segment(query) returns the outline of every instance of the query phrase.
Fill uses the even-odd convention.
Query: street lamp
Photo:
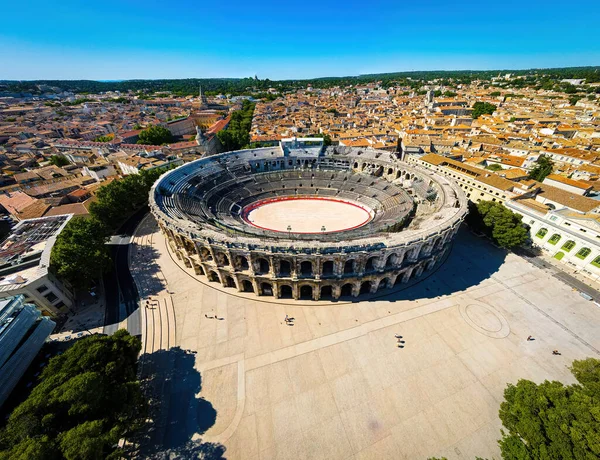
[[[288,225],[287,228],[288,234],[288,236],[291,240],[291,233],[292,229],[291,225]]]

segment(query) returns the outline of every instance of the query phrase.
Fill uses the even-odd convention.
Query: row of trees
[[[173,141],[173,136],[169,129],[159,125],[153,125],[141,131],[138,137],[137,144],[150,145],[164,145],[169,143]]]
[[[218,132],[217,135],[225,151],[229,151],[238,150],[244,148],[250,144],[250,131],[252,124],[252,120],[255,104],[249,101],[243,101],[241,110],[235,111],[231,116],[229,124],[227,128]]]
[[[150,188],[165,169],[142,170],[139,174],[126,176],[122,179],[113,181],[99,189],[96,195],[96,201],[92,202],[89,209],[90,217],[75,217],[70,220],[58,237],[52,250],[50,261],[50,269],[61,279],[65,280],[75,288],[86,289],[110,267],[110,259],[106,244],[110,236],[133,214],[147,204]]]
[[[467,222],[470,227],[485,234],[501,247],[509,249],[521,246],[529,239],[529,230],[522,222],[522,216],[514,213],[499,202],[487,201],[482,201],[476,204],[469,201],[469,213],[467,217]]]
[[[580,460],[600,459],[600,360],[589,358],[573,361],[571,371],[578,383],[567,386],[557,381],[544,381],[540,385],[528,380],[519,380],[516,385],[509,384],[504,393],[504,401],[501,405],[499,415],[504,427],[499,444],[503,460],[534,460],[541,459]]]
[[[92,335],[78,341],[63,354],[52,358],[40,376],[40,381],[26,400],[14,409],[0,433],[0,460],[35,460],[58,459],[78,460],[83,459],[113,459],[122,458],[122,452],[116,448],[118,441],[141,427],[148,408],[136,376],[138,355],[141,349],[141,341],[124,330],[119,330],[113,336]]]

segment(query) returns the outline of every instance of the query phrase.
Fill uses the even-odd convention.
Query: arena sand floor
[[[355,302],[293,302],[242,294],[195,276],[174,259],[151,216],[140,225],[132,245],[131,266],[145,303],[149,295],[152,303],[141,309],[144,345],[141,366],[152,398],[154,426],[142,451],[149,456],[175,452],[189,458],[201,453],[209,458],[250,459],[424,459],[430,456],[445,456],[449,459],[500,458],[497,443],[501,426],[498,411],[506,384],[524,378],[540,382],[546,379],[574,382],[568,368],[573,360],[600,354],[600,309],[545,271],[462,230],[446,262],[420,283],[389,295]],[[285,315],[295,318],[292,326],[285,323]],[[398,348],[397,334],[402,336],[402,348]],[[557,348],[563,355],[551,355]]]

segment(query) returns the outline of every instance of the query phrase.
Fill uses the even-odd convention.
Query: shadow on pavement
[[[209,460],[224,459],[225,446],[218,444],[191,440],[195,434],[201,435],[214,425],[217,413],[210,402],[197,396],[202,387],[201,375],[195,368],[195,355],[178,347],[167,350],[160,350],[156,352],[142,355],[140,359],[141,378],[143,389],[149,400],[150,423],[139,437],[141,458],[201,458]]]
[[[416,300],[451,295],[482,284],[496,273],[504,263],[508,252],[491,244],[487,239],[475,236],[462,226],[453,244],[450,254],[442,265],[435,268],[430,272],[424,272],[421,279],[416,280],[415,284],[407,286],[403,289],[387,294],[384,290],[370,298],[359,299],[355,301],[385,301]],[[348,298],[340,298],[341,301],[355,300]]]
[[[136,245],[132,245],[130,249],[132,252],[132,263],[131,268],[137,279],[141,281],[142,296],[154,295],[166,289],[164,281],[158,277],[161,269],[157,261],[159,257],[159,252],[154,247],[148,246],[140,247]]]

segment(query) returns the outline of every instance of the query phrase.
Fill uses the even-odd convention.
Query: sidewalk
[[[58,331],[50,336],[50,339],[61,340],[69,340],[66,338],[80,337],[84,335],[99,333],[103,333],[105,313],[105,301],[102,283],[100,283],[96,289],[96,295],[93,296],[88,293],[79,296],[75,304],[71,307],[72,313]]]

